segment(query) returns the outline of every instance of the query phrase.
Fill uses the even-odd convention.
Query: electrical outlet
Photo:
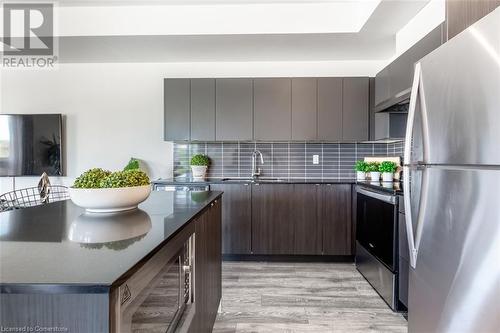
[[[317,164],[315,165],[319,164],[319,155],[313,155],[313,164]]]

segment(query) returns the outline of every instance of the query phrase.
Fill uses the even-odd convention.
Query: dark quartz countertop
[[[270,184],[341,184],[353,184],[357,181],[353,179],[344,179],[340,180],[334,179],[325,179],[303,178],[258,178],[254,180],[247,178],[208,178],[202,181],[188,178],[174,178],[170,179],[162,179],[154,180],[152,184],[171,185],[196,185],[225,184],[251,183]]]
[[[139,205],[139,209],[122,213],[108,214],[89,214],[69,200],[52,203],[45,205],[0,213],[0,286],[2,292],[12,292],[13,289],[25,286],[49,290],[57,287],[75,289],[91,288],[92,292],[106,292],[113,283],[151,253],[157,250],[223,192],[208,191],[200,193],[178,192],[157,192],[153,191],[148,199]],[[82,243],[89,241],[93,244]]]
[[[378,181],[380,182],[362,181],[357,181],[356,184],[362,186],[366,187],[380,191],[389,193],[395,195],[403,195],[403,187],[402,183],[398,181],[394,182],[384,182]]]

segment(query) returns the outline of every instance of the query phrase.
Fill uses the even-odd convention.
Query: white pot
[[[361,171],[357,171],[356,174],[357,176],[357,180],[363,181],[366,180],[366,172]]]
[[[205,179],[207,170],[207,166],[191,166],[193,179],[202,180],[200,179]]]
[[[380,179],[380,172],[376,171],[378,172],[370,172],[370,175],[371,181],[379,181]]]
[[[389,172],[384,172],[383,174],[382,172],[382,176],[383,182],[393,182],[394,174]]]
[[[100,188],[90,189],[69,187],[69,194],[72,201],[77,205],[85,209],[89,212],[95,212],[102,213],[123,211],[137,208],[138,204],[147,199],[151,192],[151,186],[149,185],[115,188]]]

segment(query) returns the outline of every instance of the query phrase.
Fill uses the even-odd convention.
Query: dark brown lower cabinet
[[[222,206],[222,254],[251,254],[251,247],[252,213],[251,198],[252,192],[250,183],[243,184],[216,184],[210,185],[212,191],[224,191],[224,203]]]
[[[293,202],[291,198],[293,195],[293,185],[287,184],[254,184],[252,187],[252,246],[253,254],[267,255],[278,254],[293,254],[294,244],[294,231],[292,217]]]
[[[189,286],[193,292],[192,303],[188,302],[177,329],[195,333],[211,333],[216,318],[221,296],[221,196],[208,205],[201,213],[181,228],[175,236],[171,239],[130,276],[117,282],[117,286],[113,288],[110,294],[109,313],[110,327],[109,331],[113,333],[144,331],[164,331],[176,320],[174,315],[185,301],[180,294],[184,291],[186,279],[182,272],[186,264],[185,259],[190,256],[186,247],[191,248],[194,234],[194,271],[194,286]],[[85,329],[84,331],[105,331]]]
[[[259,184],[252,186],[252,246],[253,254],[264,255],[352,255],[353,234],[351,218],[351,184]]]
[[[351,215],[351,204],[352,200],[350,184],[336,184],[328,185],[321,185],[320,198],[318,208],[318,215],[323,227],[323,253],[327,255],[353,255],[352,247],[353,239]]]
[[[322,230],[321,221],[318,217],[317,213],[318,197],[318,192],[322,186],[313,184],[296,184],[291,186],[292,194],[290,197],[292,202],[291,213],[291,221],[293,221],[294,235],[294,241],[293,254],[298,255],[318,255],[322,254]]]
[[[213,325],[216,318],[221,295],[221,199],[213,202],[209,208],[195,222],[195,286],[195,314],[192,322],[189,331],[195,333],[212,332]]]

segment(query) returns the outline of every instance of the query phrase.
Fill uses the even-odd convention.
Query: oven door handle
[[[395,205],[396,201],[396,197],[394,195],[384,194],[381,193],[368,190],[358,187],[356,190],[357,192],[367,196],[370,197],[386,202],[390,204]]]

